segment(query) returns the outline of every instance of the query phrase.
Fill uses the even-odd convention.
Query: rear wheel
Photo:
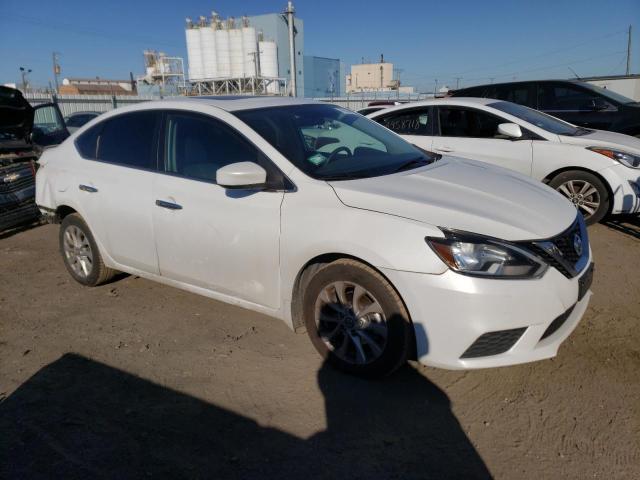
[[[406,362],[413,337],[413,330],[408,314],[400,297],[387,280],[372,268],[351,259],[342,259],[325,265],[313,267],[303,278],[302,292],[303,298],[303,314],[307,332],[316,349],[327,361],[340,370],[363,377],[374,378],[390,374]]]
[[[116,271],[105,266],[94,238],[88,226],[79,214],[75,213],[66,216],[62,222],[59,235],[60,250],[65,266],[72,277],[78,282],[87,286],[96,286],[107,281],[113,277]]]
[[[610,204],[609,192],[603,182],[596,176],[588,172],[577,170],[562,172],[549,182],[550,186],[569,199],[574,205],[583,215],[588,225],[594,224],[602,220],[609,210]]]

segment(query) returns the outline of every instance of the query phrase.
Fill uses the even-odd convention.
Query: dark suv
[[[34,220],[40,215],[34,202],[35,188],[35,163],[43,148],[61,143],[69,135],[57,104],[49,103],[32,107],[18,90],[0,86],[0,231]]]
[[[579,126],[603,130],[608,130],[634,136],[640,136],[640,103],[609,90],[576,80],[546,80],[540,81],[516,82],[484,85],[461,89],[450,92],[451,97],[480,97],[493,98],[513,102],[539,110]]]

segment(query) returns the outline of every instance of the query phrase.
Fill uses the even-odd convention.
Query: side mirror
[[[514,123],[503,123],[498,125],[498,133],[507,137],[513,139],[521,138],[523,135],[520,126]]]
[[[266,182],[267,174],[264,168],[253,162],[244,161],[230,164],[220,168],[216,171],[216,183],[221,186],[231,189],[240,189],[262,187]]]

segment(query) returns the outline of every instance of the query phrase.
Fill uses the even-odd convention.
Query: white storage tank
[[[224,28],[225,25],[219,24],[217,29],[215,31],[215,43],[217,58],[217,74],[218,78],[229,78],[231,75],[231,70],[229,46],[229,31]]]
[[[187,51],[188,61],[189,79],[193,81],[202,79],[204,74],[203,69],[202,56],[201,39],[198,26],[192,24],[191,20],[187,19],[186,38]]]
[[[229,45],[231,77],[236,78],[241,78],[245,76],[244,69],[245,65],[243,55],[243,33],[241,28],[229,30]]]
[[[260,41],[258,45],[259,50],[260,68],[260,73],[262,77],[269,78],[273,78],[278,77],[278,70],[277,47],[276,43],[273,41]],[[279,88],[277,82],[273,82],[267,87],[267,91],[274,94],[279,93]]]
[[[199,28],[202,51],[203,74],[206,79],[218,78],[217,58],[215,30],[215,23]]]
[[[244,73],[246,77],[255,77],[258,70],[257,66],[258,58],[256,57],[257,47],[257,35],[254,27],[245,26],[242,29],[243,46],[244,68]]]

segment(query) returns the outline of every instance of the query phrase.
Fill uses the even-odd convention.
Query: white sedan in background
[[[69,274],[82,285],[94,286],[109,280],[117,269],[283,319],[292,330],[305,330],[320,354],[339,369],[367,377],[389,374],[411,357],[433,366],[460,369],[509,365],[552,357],[578,323],[589,303],[593,259],[584,222],[569,202],[552,189],[519,174],[477,162],[452,158],[438,159],[363,116],[332,105],[285,98],[224,98],[183,99],[144,103],[108,112],[87,124],[57,148],[46,150],[40,159],[36,185],[37,203],[43,213],[60,222],[60,251]]]
[[[640,211],[640,139],[622,134],[578,127],[538,111],[509,102],[482,98],[450,98],[416,102],[373,113],[368,116],[402,136],[415,145],[426,150],[478,160],[514,170],[548,184],[570,199],[583,214],[588,224],[597,223],[607,214],[636,213]]]

